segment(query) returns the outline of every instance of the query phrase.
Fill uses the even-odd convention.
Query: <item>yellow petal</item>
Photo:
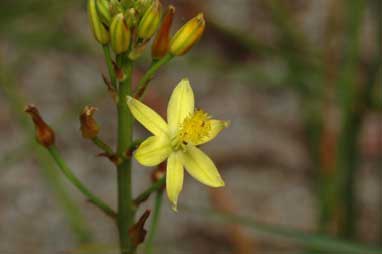
[[[129,96],[127,96],[127,103],[130,110],[134,117],[148,130],[155,135],[160,136],[167,136],[168,132],[168,127],[166,123],[163,119],[163,118],[150,108],[141,102]]]
[[[190,175],[202,183],[211,187],[221,187],[225,185],[216,167],[213,162],[206,154],[196,147],[191,145],[187,147],[186,151],[182,153],[182,158],[183,164]]]
[[[144,141],[138,148],[135,154],[136,160],[141,164],[145,166],[154,166],[159,164],[165,160],[170,154],[172,150],[171,149],[170,140],[165,136],[151,136]]]
[[[183,168],[181,160],[181,155],[179,152],[175,152],[170,155],[167,162],[166,181],[166,188],[168,197],[171,202],[173,206],[173,210],[177,212],[177,205],[178,197],[182,189],[183,185],[183,174],[184,176]]]
[[[203,137],[201,141],[193,145],[200,145],[208,142],[215,138],[223,129],[229,127],[230,123],[229,121],[225,121],[212,119],[211,121],[210,119],[211,129],[208,136]]]
[[[173,91],[168,104],[167,113],[168,124],[170,131],[170,133],[174,134],[180,126],[185,118],[193,113],[194,109],[194,95],[188,79],[182,79]]]

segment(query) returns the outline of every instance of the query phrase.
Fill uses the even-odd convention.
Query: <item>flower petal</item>
[[[134,117],[148,130],[155,135],[159,136],[163,136],[168,134],[168,127],[166,123],[163,119],[163,118],[150,108],[138,100],[135,99],[129,96],[127,96],[127,103],[130,110]]]
[[[190,175],[202,183],[211,187],[221,187],[225,185],[225,184],[212,160],[203,152],[195,146],[188,146],[186,151],[182,153],[182,158],[183,164]]]
[[[171,149],[170,141],[167,137],[163,136],[152,136],[147,138],[144,142],[140,144],[134,156],[139,163],[145,166],[153,166],[157,165],[166,159],[170,154],[172,150]]]
[[[182,79],[173,91],[168,104],[167,113],[167,117],[170,133],[174,134],[180,126],[185,118],[193,113],[194,109],[194,95],[188,79]]]
[[[230,123],[229,121],[225,121],[212,119],[211,121],[210,119],[211,129],[209,135],[201,140],[201,141],[193,145],[200,145],[208,142],[215,138],[223,129],[229,127]]]
[[[183,178],[184,172],[182,164],[181,157],[179,152],[175,152],[170,155],[168,160],[167,163],[166,180],[166,184],[167,194],[169,199],[173,205],[173,210],[177,212],[177,202],[180,191],[181,192],[183,185]]]

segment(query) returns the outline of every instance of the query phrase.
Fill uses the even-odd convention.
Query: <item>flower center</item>
[[[196,144],[200,143],[203,139],[208,137],[210,133],[211,129],[210,117],[207,113],[200,109],[198,109],[191,115],[185,118],[182,123],[180,127],[179,131],[177,135],[173,141],[173,146],[176,150],[185,145],[189,143]]]

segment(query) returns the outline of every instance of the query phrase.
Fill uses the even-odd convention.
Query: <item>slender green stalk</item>
[[[112,155],[114,152],[112,148],[104,142],[98,137],[98,136],[94,138],[93,137],[92,142],[102,150],[109,155]]]
[[[61,180],[59,173],[55,168],[54,162],[49,158],[46,152],[40,145],[36,143],[34,137],[32,138],[34,142],[34,146],[30,149],[34,151],[34,155],[41,166],[41,170],[42,174],[54,192],[57,200],[61,206],[65,214],[68,218],[71,227],[80,242],[85,243],[91,242],[92,238],[90,231],[85,219],[76,203],[72,200],[68,191]]]
[[[124,155],[132,143],[132,132],[133,118],[128,108],[126,101],[126,96],[131,94],[132,64],[129,60],[125,60],[128,61],[123,64],[123,69],[126,76],[125,81],[120,84],[118,96],[118,103],[117,107],[118,113],[118,136],[117,155],[124,159],[122,163],[118,165],[117,170],[118,194],[118,225],[121,253],[123,254],[134,253],[135,251],[130,242],[129,235],[129,229],[134,223],[134,212],[132,198],[131,167],[131,162],[130,158],[124,158]]]
[[[26,101],[17,89],[19,87],[8,71],[0,64],[0,87],[13,113],[12,116],[17,119],[20,125],[28,134],[28,139],[24,146],[28,146],[30,152],[32,150],[32,157],[36,158],[37,162],[41,165],[40,170],[45,181],[54,192],[55,200],[63,209],[63,213],[69,222],[70,228],[74,233],[79,242],[85,243],[91,241],[91,233],[84,217],[76,203],[70,196],[62,182],[58,171],[54,170],[54,165],[43,149],[35,141],[33,127],[22,112]],[[31,143],[32,147],[29,147]]]
[[[357,88],[357,75],[360,35],[365,5],[362,0],[351,0],[346,6],[347,10],[346,21],[347,28],[345,36],[344,54],[344,61],[338,82],[338,93],[341,104],[342,116],[342,128],[337,149],[337,176],[336,183],[338,203],[342,212],[343,219],[340,224],[340,235],[349,239],[354,238],[356,233],[356,223],[357,215],[355,193],[355,174],[358,167],[358,157],[359,155],[357,142],[360,131],[363,115],[363,107],[365,103],[359,94],[364,93],[365,85],[360,92]]]
[[[152,63],[152,64],[148,70],[141,79],[134,93],[134,97],[138,98],[136,99],[140,99],[142,98],[147,87],[149,83],[155,74],[160,68],[161,67],[169,62],[174,56],[174,55],[170,54],[170,53],[166,55],[161,59],[157,61]]]
[[[114,88],[118,87],[117,86],[117,83],[116,76],[113,65],[112,60],[110,53],[110,46],[108,45],[104,45],[103,48],[105,59],[105,61],[107,65],[108,70],[111,83]]]
[[[223,223],[235,224],[239,224],[254,230],[257,234],[267,236],[274,238],[286,239],[292,242],[298,243],[302,246],[327,251],[324,253],[363,254],[378,254],[382,253],[382,249],[376,249],[371,247],[358,244],[333,238],[320,234],[311,234],[295,229],[259,223],[254,219],[229,213],[221,212],[213,210],[200,208],[182,207],[186,211],[190,212],[193,214],[198,214],[212,217]]]
[[[103,211],[104,213],[113,218],[115,218],[116,214],[111,208],[98,197],[94,194],[86,187],[84,185],[73,173],[66,163],[62,158],[60,154],[55,146],[50,146],[52,147],[47,148],[50,154],[57,164],[61,170],[62,172],[72,184],[78,188],[78,190],[82,192],[89,200],[91,202]]]
[[[134,204],[137,206],[144,201],[148,199],[151,194],[152,193],[159,190],[164,187],[165,181],[165,176],[154,183],[147,189],[139,195],[134,200]]]
[[[146,254],[152,254],[153,252],[153,243],[157,228],[160,215],[160,213],[163,197],[163,190],[159,189],[156,193],[154,208],[151,221],[151,224],[148,236],[146,242]]]

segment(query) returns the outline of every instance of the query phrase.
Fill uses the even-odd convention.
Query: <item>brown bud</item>
[[[143,242],[147,233],[148,232],[144,229],[144,225],[148,218],[151,212],[150,210],[146,210],[139,219],[137,223],[135,224],[130,228],[128,233],[131,239],[132,244],[135,248],[136,247]]]
[[[54,144],[55,140],[55,137],[54,132],[46,123],[42,118],[37,108],[33,105],[29,105],[25,108],[25,112],[29,114],[31,116],[36,129],[36,138],[39,143],[47,148]]]
[[[91,139],[95,138],[98,134],[99,130],[99,127],[97,123],[93,117],[94,112],[97,110],[95,107],[89,106],[85,106],[80,116],[81,127],[80,127],[82,134],[82,136],[86,139]]]
[[[168,51],[170,42],[170,31],[173,20],[173,19],[175,12],[175,7],[171,5],[169,5],[167,10],[162,22],[162,23],[153,43],[152,48],[152,55],[153,59],[159,59],[163,57]]]

